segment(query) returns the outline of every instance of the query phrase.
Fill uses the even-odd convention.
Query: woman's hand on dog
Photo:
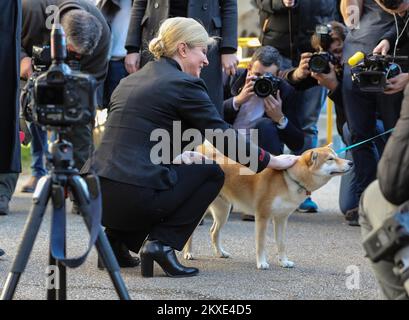
[[[270,161],[267,167],[272,169],[279,170],[284,170],[293,166],[297,161],[300,157],[300,156],[291,155],[283,154],[284,155],[275,156],[271,155],[270,157]]]
[[[176,157],[172,162],[174,164],[187,164],[189,165],[194,163],[197,164],[201,164],[205,162],[205,160],[206,160],[210,159],[208,158],[204,155],[198,152],[192,151],[184,151],[184,152]]]

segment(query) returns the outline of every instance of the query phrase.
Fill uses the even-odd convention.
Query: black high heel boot
[[[143,277],[153,277],[153,265],[155,260],[159,264],[168,277],[189,277],[195,275],[200,271],[196,268],[182,266],[177,259],[176,255],[173,248],[164,244],[157,240],[146,240],[142,248],[140,253],[141,265],[141,272]]]
[[[140,263],[140,259],[136,257],[132,257],[130,254],[128,249],[124,243],[110,235],[109,233],[106,233],[109,242],[120,267],[123,268],[132,268],[138,266]],[[98,268],[103,270],[104,266],[104,265],[100,256],[98,254]]]

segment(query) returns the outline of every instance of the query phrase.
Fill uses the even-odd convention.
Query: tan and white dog
[[[217,256],[224,258],[229,257],[229,253],[223,250],[220,239],[220,230],[227,221],[232,205],[236,210],[255,216],[256,242],[256,257],[258,269],[268,269],[269,265],[267,261],[266,248],[266,230],[270,219],[274,224],[275,241],[278,247],[278,261],[281,266],[287,268],[292,268],[295,264],[286,257],[286,231],[288,218],[306,198],[310,192],[317,190],[326,184],[332,177],[346,173],[352,168],[353,162],[338,157],[334,150],[328,146],[309,150],[303,153],[294,166],[284,171],[280,171],[267,168],[258,174],[248,175],[242,175],[240,170],[243,166],[236,163],[227,164],[226,158],[212,146],[205,144],[199,150],[208,157],[214,159],[221,167],[225,174],[225,183],[219,195],[207,210],[212,214],[214,221],[210,230],[212,244]],[[191,237],[183,250],[185,259],[193,259],[192,250]]]

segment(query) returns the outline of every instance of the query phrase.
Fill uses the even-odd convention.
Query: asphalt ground
[[[335,178],[327,185],[313,194],[313,199],[319,204],[320,210],[318,214],[307,214],[295,213],[290,217],[287,234],[289,259],[295,262],[295,269],[284,269],[279,267],[275,260],[276,249],[273,240],[273,232],[270,225],[268,241],[270,270],[257,270],[255,259],[255,248],[254,223],[241,221],[239,214],[232,214],[222,233],[224,248],[231,254],[231,258],[223,259],[214,257],[210,244],[209,231],[212,222],[211,217],[206,217],[203,226],[199,226],[194,235],[194,261],[184,261],[181,255],[179,257],[186,265],[198,267],[201,271],[197,277],[175,279],[167,278],[159,267],[155,265],[155,278],[141,278],[139,267],[132,269],[122,269],[122,275],[132,298],[140,300],[229,299],[245,300],[288,299],[376,299],[380,298],[376,283],[360,243],[360,228],[348,226],[338,208],[339,178]],[[22,233],[31,203],[31,195],[18,192],[22,184],[28,177],[22,176],[11,204],[11,215],[0,218],[0,246],[8,253],[0,259],[0,287],[4,285],[9,270],[21,239]],[[94,249],[83,266],[68,270],[68,299],[118,299],[107,272],[98,269],[96,252]],[[49,209],[45,216],[27,267],[21,279],[14,299],[45,299],[46,273],[48,257],[50,216]],[[87,247],[88,235],[80,216],[67,213],[68,252],[70,256],[78,255]]]

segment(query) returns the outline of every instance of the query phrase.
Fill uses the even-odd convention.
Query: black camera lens
[[[273,91],[273,87],[272,83],[269,79],[261,77],[261,78],[256,79],[254,86],[254,91],[257,96],[261,98],[265,98],[269,96]]]
[[[309,65],[310,70],[316,73],[322,73],[327,74],[330,72],[330,68],[329,64],[330,60],[329,56],[325,54],[315,54],[310,58]]]

